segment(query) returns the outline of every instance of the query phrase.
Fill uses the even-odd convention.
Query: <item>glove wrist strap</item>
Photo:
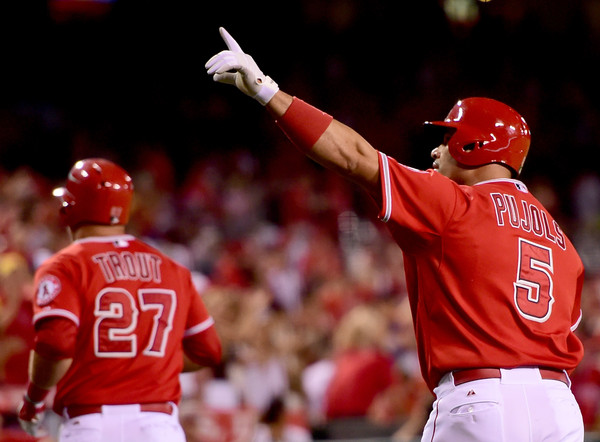
[[[297,97],[293,97],[293,101],[285,113],[275,122],[278,126],[295,146],[304,152],[309,152],[317,141],[329,126],[333,119],[332,116],[310,105]]]
[[[261,85],[261,86],[257,93],[253,98],[257,100],[261,105],[265,106],[272,98],[277,92],[279,88],[276,82],[272,80],[269,76],[265,76],[257,78],[257,84]]]

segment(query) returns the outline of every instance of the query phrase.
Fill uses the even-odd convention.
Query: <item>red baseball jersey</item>
[[[71,367],[58,384],[53,410],[60,414],[65,406],[75,404],[105,404],[110,405],[133,403],[145,403],[169,401],[178,402],[181,394],[178,376],[183,366],[182,338],[196,335],[213,326],[213,321],[192,282],[190,272],[156,249],[129,235],[106,237],[91,237],[76,241],[43,263],[35,274],[36,297],[34,305],[34,323],[48,317],[64,317],[74,322],[78,328],[74,358]]]
[[[432,170],[420,171],[402,165],[381,152],[379,156],[383,198],[379,215],[403,251],[405,270],[422,374],[430,389],[436,387],[443,375],[451,370],[480,367],[498,367],[537,366],[573,370],[583,357],[583,345],[573,332],[581,319],[580,300],[584,269],[578,253],[551,215],[519,180],[501,179],[481,182],[473,186],[462,186]]]

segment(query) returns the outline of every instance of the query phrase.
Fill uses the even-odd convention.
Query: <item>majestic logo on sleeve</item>
[[[61,289],[61,284],[60,280],[56,277],[49,274],[42,277],[38,285],[36,297],[36,301],[39,306],[43,306],[49,304],[60,293]]]

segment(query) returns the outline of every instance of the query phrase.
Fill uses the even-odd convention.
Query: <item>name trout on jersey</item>
[[[525,232],[531,232],[539,237],[543,237],[559,246],[561,249],[566,250],[566,242],[565,237],[557,222],[553,220],[550,226],[549,217],[546,211],[524,200],[517,201],[513,194],[491,193],[490,195],[494,204],[496,217],[498,226],[510,226],[514,228],[519,228]]]
[[[98,264],[107,283],[111,283],[115,281],[130,280],[151,281],[157,283],[161,283],[161,273],[160,266],[162,261],[160,257],[151,253],[138,252],[132,253],[127,251],[119,252],[111,251],[97,254],[92,257],[93,262]]]

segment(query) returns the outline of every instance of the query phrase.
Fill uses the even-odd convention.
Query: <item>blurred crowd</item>
[[[401,2],[347,0],[286,2],[286,19],[258,28],[245,16],[211,17],[174,16],[151,4],[144,21],[127,2],[115,2],[114,16],[82,26],[75,22],[53,23],[41,12],[29,23],[46,33],[34,46],[16,52],[29,72],[15,75],[0,112],[0,440],[29,440],[19,430],[14,413],[27,378],[27,358],[32,339],[31,320],[32,274],[42,261],[70,241],[57,218],[57,204],[50,195],[77,158],[103,156],[122,164],[133,176],[136,192],[129,232],[149,242],[191,269],[224,343],[224,362],[218,369],[182,375],[183,394],[180,415],[190,442],[266,441],[389,437],[404,442],[419,436],[433,399],[420,377],[407,301],[401,253],[377,218],[375,205],[364,193],[300,155],[256,104],[221,88],[204,75],[201,64],[222,46],[216,29],[223,24],[284,89],[316,105],[355,128],[377,148],[414,167],[429,168],[431,145],[421,132],[423,121],[443,118],[458,97],[484,95],[507,102],[525,116],[532,130],[532,145],[522,180],[552,213],[576,245],[586,265],[587,277],[582,300],[584,316],[577,330],[586,347],[585,359],[573,375],[573,390],[580,403],[588,432],[600,431],[600,176],[597,171],[600,118],[598,87],[600,2],[596,0],[553,1],[505,0],[479,4],[472,0]],[[152,19],[177,24],[170,33],[155,33]],[[76,46],[74,39],[87,45],[74,56],[58,50]],[[56,70],[44,70],[35,64],[51,57]],[[55,433],[57,418],[50,416],[47,427]],[[42,71],[45,75],[30,82],[29,74]],[[119,76],[113,73],[113,56],[119,63]],[[131,22],[146,24],[132,34]],[[140,41],[123,37],[140,34]]]
[[[274,432],[292,432],[287,441],[334,438],[360,434],[367,436],[401,435],[406,441],[421,429],[431,398],[420,377],[406,295],[401,252],[373,220],[359,216],[353,208],[353,200],[362,198],[350,185],[310,163],[298,161],[300,154],[287,147],[281,153],[298,166],[294,173],[257,176],[257,159],[247,151],[199,161],[182,187],[172,185],[173,169],[167,156],[156,153],[146,167],[132,171],[136,192],[129,232],[145,239],[194,271],[195,283],[215,321],[225,349],[221,368],[182,375],[183,393],[180,414],[190,441],[247,440],[264,425]],[[0,256],[1,294],[0,315],[0,383],[5,428],[15,427],[14,411],[26,380],[26,363],[32,335],[31,324],[32,272],[46,258],[69,241],[57,217],[57,202],[51,195],[52,186],[59,185],[25,168],[4,175],[0,191],[2,247]]]
[[[224,346],[223,366],[182,375],[183,397],[179,413],[190,442],[265,440],[301,441],[358,437],[386,437],[408,442],[419,435],[433,399],[421,379],[415,351],[400,251],[374,216],[374,204],[349,184],[301,157],[291,146],[282,146],[271,161],[292,163],[295,170],[274,168],[270,174],[258,174],[259,162],[249,150],[199,160],[180,187],[173,184],[173,167],[167,154],[155,152],[144,166],[131,171],[137,189],[129,232],[151,243],[194,271],[195,283],[215,321]],[[70,241],[58,220],[58,203],[51,195],[52,186],[61,185],[24,167],[2,176],[0,191],[0,407],[5,435],[18,434],[14,412],[26,381],[27,354],[31,344],[32,273],[43,260]],[[600,274],[590,272],[583,292],[584,317],[577,331],[586,344],[586,357],[573,376],[573,389],[581,404],[588,432],[600,429]],[[552,186],[536,184],[532,190],[549,201],[556,197]],[[573,189],[575,199],[591,197],[589,186]],[[47,424],[56,429],[57,419]]]

